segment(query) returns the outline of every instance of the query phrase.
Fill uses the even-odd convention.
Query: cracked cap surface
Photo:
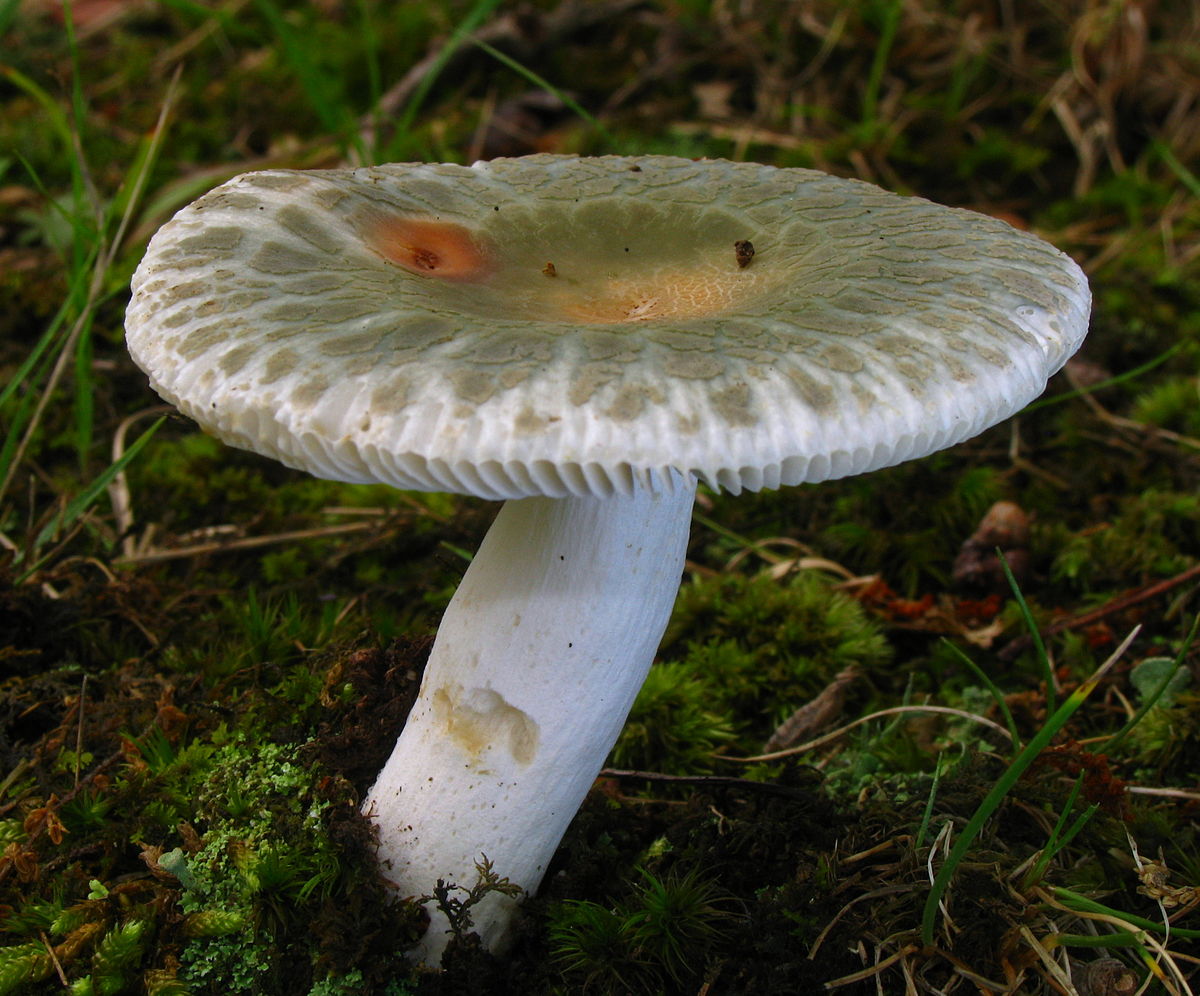
[[[127,346],[157,392],[220,439],[327,478],[498,497],[629,493],[636,487],[669,487],[676,471],[735,492],[849,475],[919,457],[972,436],[1025,406],[1080,345],[1091,304],[1086,279],[1073,261],[1043,241],[991,218],[808,170],[651,156],[586,158],[540,155],[473,165],[400,164],[351,170],[258,172],[238,176],[185,208],[157,233],[135,277],[127,319]]]

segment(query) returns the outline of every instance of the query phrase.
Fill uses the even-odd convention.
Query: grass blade
[[[256,0],[256,5],[268,22],[277,39],[284,58],[299,81],[309,103],[325,131],[337,138],[340,143],[349,143],[360,162],[367,162],[366,149],[354,126],[354,120],[343,102],[338,99],[342,90],[340,84],[320,63],[311,43],[289,23],[282,7],[273,0]]]
[[[1122,655],[1140,631],[1140,627],[1135,627],[1107,660],[1084,682],[1080,685],[1048,719],[1045,724],[1014,759],[986,796],[968,822],[935,878],[924,908],[921,932],[923,942],[927,945],[933,944],[935,918],[941,899],[956,869],[965,857],[985,823],[996,811],[1009,791],[1096,687],[1100,681]]]
[[[1067,391],[1048,398],[1042,398],[1023,408],[1019,414],[1025,415],[1046,407],[1095,393],[1101,390],[1133,380],[1163,364],[1181,350],[1187,344],[1181,341],[1176,343],[1148,361],[1136,367],[1083,388]]]
[[[974,675],[979,680],[985,685],[1004,718],[1011,737],[1011,741],[1015,749],[1020,749],[1021,743],[1015,720],[1003,695],[995,684],[987,675],[969,656],[948,639],[942,640],[950,650],[955,653]]]
[[[1153,709],[1176,675],[1182,668],[1189,652],[1200,631],[1200,614],[1195,620],[1176,657],[1172,668],[1124,726],[1104,743],[1103,752],[1110,755],[1114,748],[1119,745],[1133,728],[1137,726],[1148,712]]]
[[[552,95],[581,119],[585,121],[611,145],[616,140],[603,124],[571,97],[535,72],[488,43],[478,39],[473,39],[472,43],[502,64],[524,78],[538,88]]]
[[[122,456],[97,476],[86,488],[67,503],[60,514],[54,517],[39,533],[34,541],[32,551],[35,555],[48,543],[54,540],[62,531],[75,523],[91,507],[112,481],[138,454],[150,440],[165,420],[164,416],[159,418],[138,437]],[[43,557],[25,570],[17,579],[18,585],[26,580],[45,562]],[[17,560],[23,559],[18,555]]]
[[[1054,896],[1067,907],[1076,912],[1120,919],[1140,929],[1165,935],[1168,930],[1163,923],[1109,907],[1088,897],[1065,888],[1055,887],[1053,891]],[[1200,930],[1182,928],[1172,923],[1169,930],[1172,936],[1187,939],[1200,939]]]
[[[1002,551],[998,547],[995,552],[1021,613],[1035,650],[1038,661],[1042,667],[1044,680],[1046,687],[1047,711],[1053,714],[1057,708],[1055,681],[1054,676],[1040,631]]]
[[[417,114],[448,61],[493,10],[500,5],[500,0],[478,0],[462,21],[438,54],[436,59],[408,101],[403,113],[395,129],[397,134],[406,135],[411,128]]]

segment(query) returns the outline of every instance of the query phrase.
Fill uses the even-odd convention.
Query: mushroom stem
[[[650,667],[675,599],[683,568],[695,488],[694,480],[676,477],[669,493],[613,497],[528,498],[506,502],[487,534],[442,620],[416,703],[393,752],[364,802],[364,811],[377,819],[383,872],[401,896],[430,896],[439,878],[468,890],[477,880],[476,864],[486,855],[499,875],[534,893],[559,842],[612,747]],[[472,928],[490,950],[503,950],[516,901],[493,891],[471,909]],[[431,926],[412,958],[436,965],[449,939],[447,918],[430,902]]]

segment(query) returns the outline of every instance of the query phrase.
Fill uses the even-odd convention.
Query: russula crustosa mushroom
[[[543,155],[463,166],[417,164],[309,172],[271,171],[242,175],[197,200],[158,232],[133,280],[127,344],[156,391],[220,439],[327,478],[506,499],[443,619],[415,708],[363,808],[377,821],[384,870],[401,895],[428,895],[438,878],[470,886],[480,857],[531,893],[623,724],[656,650],[680,582],[696,481],[734,493],[851,475],[921,456],[966,439],[1029,403],[1082,341],[1090,308],[1086,279],[1073,261],[1044,242],[991,218],[806,170],[652,156],[587,158]],[[493,894],[473,911],[476,930],[493,949],[502,945],[514,900]],[[417,958],[435,962],[447,938],[437,910]]]

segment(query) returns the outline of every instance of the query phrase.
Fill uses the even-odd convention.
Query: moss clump
[[[712,770],[712,753],[734,739],[734,731],[727,717],[712,708],[709,683],[697,677],[686,662],[672,661],[656,665],[651,670],[639,694],[612,755],[612,763],[620,768],[653,769],[674,773],[706,773]]]
[[[1180,377],[1176,376],[1156,385],[1136,399],[1131,413],[1134,420],[1192,436],[1200,435],[1200,381],[1194,376]]]
[[[0,993],[18,990],[63,972],[72,992],[105,994],[144,990],[157,996],[208,996],[219,993],[299,993],[361,965],[358,993],[383,993],[389,980],[407,978],[410,972],[399,953],[419,935],[419,914],[387,894],[372,853],[370,830],[358,812],[357,795],[338,768],[326,767],[305,718],[312,720],[339,704],[323,705],[321,678],[304,662],[289,667],[270,691],[243,682],[236,692],[243,709],[236,733],[213,716],[199,681],[182,689],[124,671],[89,682],[83,722],[66,709],[39,749],[20,758],[10,781],[17,811],[0,821],[0,841],[10,868],[0,893]],[[0,706],[17,706],[32,690],[13,679]],[[63,701],[79,707],[78,691],[56,686]],[[262,723],[286,709],[294,721]],[[254,673],[265,680],[276,670],[262,663]],[[40,678],[41,698],[52,687]]]
[[[768,575],[753,577],[730,575],[693,581],[682,588],[664,643],[663,656],[682,661],[684,672],[707,688],[713,710],[730,715],[736,731],[761,743],[784,717],[814,696],[840,672],[852,666],[868,671],[887,663],[892,653],[879,627],[858,602],[834,588],[828,579],[814,572],[802,572],[777,580]]]
[[[755,754],[781,721],[820,692],[836,675],[850,667],[866,670],[884,665],[892,653],[879,627],[858,602],[834,588],[828,579],[813,572],[802,572],[786,577],[728,575],[694,580],[682,588],[663,643],[662,658],[651,670],[611,756],[613,765],[682,774],[703,774],[714,770],[714,755],[725,749]]]
[[[196,992],[244,993],[302,991],[330,967],[327,930],[312,931],[313,923],[329,923],[332,908],[346,909],[346,893],[354,891],[356,872],[331,837],[330,812],[336,804],[321,794],[313,770],[301,762],[294,745],[251,742],[239,737],[220,747],[199,789],[195,817],[201,837],[194,839],[174,871],[184,887],[180,905],[190,939],[180,954],[181,976]],[[226,914],[225,919],[212,917],[214,909]]]
[[[669,873],[661,877],[639,867],[643,881],[636,884],[629,895],[610,907],[589,901],[564,901],[551,909],[548,930],[551,954],[569,980],[603,991],[661,992],[683,987],[686,980],[700,981],[713,944],[722,940],[731,917],[732,898],[696,870]]]
[[[1052,572],[1056,580],[1067,582],[1077,589],[1086,592],[1129,586],[1130,582],[1145,581],[1181,572],[1191,564],[1195,550],[1200,549],[1200,496],[1191,493],[1163,490],[1148,490],[1141,494],[1125,496],[1117,500],[1107,521],[1065,538],[1053,564]]]

